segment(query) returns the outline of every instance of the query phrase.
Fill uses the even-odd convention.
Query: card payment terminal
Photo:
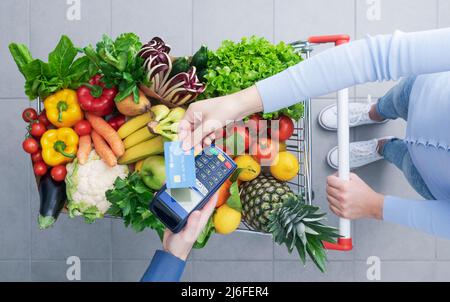
[[[236,165],[230,157],[218,147],[210,146],[203,150],[200,154],[195,157],[195,176],[196,174],[195,186],[186,188],[175,188],[169,189],[165,185],[159,190],[150,204],[150,209],[152,213],[156,215],[165,226],[175,233],[179,232],[184,226],[190,213],[195,210],[200,209],[205,205],[210,198],[236,169]]]

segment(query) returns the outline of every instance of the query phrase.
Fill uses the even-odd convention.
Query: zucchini
[[[190,68],[188,58],[186,57],[180,57],[175,60],[172,65],[172,69],[170,73],[169,78],[170,78],[178,74],[183,72],[187,72],[189,69]]]
[[[191,66],[195,66],[197,70],[202,70],[207,68],[208,58],[208,48],[204,45],[202,45],[198,51],[193,55],[191,62]]]

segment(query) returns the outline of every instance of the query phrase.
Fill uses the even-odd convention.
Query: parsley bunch
[[[113,189],[108,190],[105,194],[107,199],[111,204],[108,214],[115,216],[122,217],[124,221],[125,226],[131,226],[136,232],[140,232],[149,227],[155,230],[162,240],[165,227],[153,214],[149,209],[149,204],[153,198],[154,192],[152,189],[148,188],[137,173],[133,173],[128,175],[125,179],[119,177],[115,180]]]

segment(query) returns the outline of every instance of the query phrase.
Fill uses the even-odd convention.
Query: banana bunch
[[[118,133],[124,143],[125,149],[125,153],[117,160],[121,164],[128,164],[136,162],[151,155],[159,154],[163,153],[163,139],[162,137],[151,132],[147,126],[151,122],[161,120],[169,114],[170,110],[166,105],[157,105],[151,107],[150,111],[144,113],[129,120],[118,129]]]
[[[124,143],[125,149],[125,153],[118,160],[118,164],[130,164],[152,155],[163,153],[163,148],[164,140],[177,140],[177,130],[179,122],[183,117],[185,113],[185,109],[178,107],[169,109],[166,105],[156,105],[151,107],[150,111],[144,113],[129,120],[118,129],[118,133]]]

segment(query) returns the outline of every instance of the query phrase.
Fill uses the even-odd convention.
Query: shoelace
[[[369,111],[372,104],[368,100],[364,106],[349,106],[349,123],[351,124],[355,124],[360,122],[364,116],[362,113],[365,113]],[[337,107],[335,107],[333,112],[337,117]]]
[[[364,145],[354,146],[351,149],[352,156],[353,155],[359,157],[364,157],[368,156],[373,155],[375,150],[373,148],[371,145],[373,143],[365,143]]]

